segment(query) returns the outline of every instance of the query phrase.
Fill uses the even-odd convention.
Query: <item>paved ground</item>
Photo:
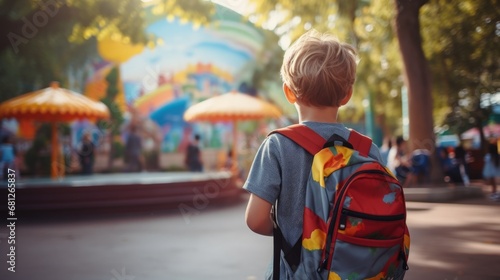
[[[480,199],[476,199],[462,204],[432,204],[409,202],[408,224],[410,228],[412,243],[410,257],[410,268],[406,279],[437,279],[460,280],[470,279],[487,280],[500,280],[500,204],[494,204]]]
[[[16,274],[7,272],[6,258],[7,246],[5,238],[0,245],[1,258],[0,279],[47,280],[120,280],[165,279],[218,279],[222,280],[247,279],[261,279],[263,271],[271,257],[271,239],[254,234],[247,229],[243,219],[244,205],[242,199],[239,203],[217,206],[209,205],[205,208],[186,208],[184,216],[178,211],[156,211],[135,209],[133,214],[128,214],[118,211],[112,213],[68,214],[58,218],[53,214],[38,215],[37,219],[20,217],[17,224],[16,241],[17,245]],[[5,233],[2,228],[3,238]]]
[[[236,280],[263,279],[263,273],[271,258],[272,248],[272,238],[255,235],[246,228],[243,219],[245,206],[244,197],[241,201],[226,205],[209,205],[197,208],[184,208],[184,215],[179,211],[170,211],[146,209],[134,209],[133,214],[122,211],[82,213],[44,213],[31,218],[19,217],[16,226],[16,273],[8,272],[6,260],[7,248],[7,233],[2,225],[0,232],[0,279],[47,280],[133,280],[159,279],[186,280],[197,279]],[[409,270],[406,279],[479,280],[500,279],[500,203],[489,202],[485,199],[475,199],[456,203],[439,203],[433,204],[408,202],[409,212],[408,221],[412,236],[412,247]]]
[[[226,179],[231,173],[222,171],[220,172],[140,172],[103,174],[81,175],[69,175],[55,180],[47,177],[39,178],[24,178],[17,182],[16,188],[35,188],[68,187],[84,187],[95,186],[118,185],[122,185],[126,184],[131,185],[138,185],[136,186],[151,184],[188,182],[195,181],[202,181],[210,179],[214,180],[221,179]],[[1,181],[0,188],[7,188],[7,184]]]

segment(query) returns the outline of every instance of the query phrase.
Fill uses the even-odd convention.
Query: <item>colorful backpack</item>
[[[273,279],[279,279],[281,251],[293,274],[293,279],[326,279],[330,280],[363,279],[403,279],[405,273],[408,268],[407,264],[410,242],[409,233],[406,223],[406,209],[403,190],[399,182],[389,170],[376,160],[368,157],[372,144],[371,139],[352,130],[348,141],[335,134],[327,141],[305,125],[293,125],[272,132],[286,136],[314,156],[306,189],[302,236],[291,249],[284,240],[276,221],[278,215],[274,214],[275,223],[274,238],[274,262]]]

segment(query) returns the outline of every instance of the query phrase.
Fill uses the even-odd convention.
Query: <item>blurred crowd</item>
[[[453,147],[437,147],[436,152],[443,175],[442,181],[445,183],[460,184],[468,187],[471,183],[471,174],[472,169],[480,170],[479,174],[472,174],[475,178],[483,179],[485,183],[491,186],[490,200],[500,201],[500,194],[497,190],[496,181],[500,175],[500,158],[497,139],[491,138],[488,143],[486,153],[477,153],[473,156],[471,150],[464,148],[463,144]],[[412,185],[425,184],[431,182],[431,177],[432,159],[433,153],[425,149],[416,149],[410,153],[407,141],[401,136],[399,136],[393,141],[387,138],[381,148],[381,152],[384,162],[387,166],[397,177],[403,185],[403,187],[411,187]]]

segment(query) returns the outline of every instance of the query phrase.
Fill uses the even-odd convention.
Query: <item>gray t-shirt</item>
[[[256,155],[249,174],[244,186],[246,190],[273,204],[278,200],[278,207],[277,212],[279,225],[286,241],[292,246],[296,243],[301,236],[302,232],[305,189],[309,175],[312,162],[313,156],[289,139],[282,135],[278,134],[272,134],[263,141]],[[302,122],[307,126],[326,139],[327,139],[335,133],[348,140],[350,132],[343,124],[335,123]],[[372,145],[369,156],[381,162],[382,161],[378,147],[374,143]]]

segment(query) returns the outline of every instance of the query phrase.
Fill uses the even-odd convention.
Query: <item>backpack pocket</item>
[[[401,255],[405,228],[405,214],[389,215],[374,215],[354,211],[344,208],[341,212],[337,231],[333,254],[331,258],[330,274],[340,277],[339,279],[384,279],[392,277],[396,279],[401,275],[405,263],[404,256]]]
[[[389,240],[399,238],[405,234],[405,214],[387,215],[374,215],[355,211],[344,208],[341,212],[338,230],[340,234],[359,238],[363,238],[371,240]]]
[[[360,238],[339,234],[335,243],[335,248],[333,256],[328,279],[389,279],[398,277],[401,273],[403,265],[400,255],[401,250],[402,238],[387,240],[376,240]]]

